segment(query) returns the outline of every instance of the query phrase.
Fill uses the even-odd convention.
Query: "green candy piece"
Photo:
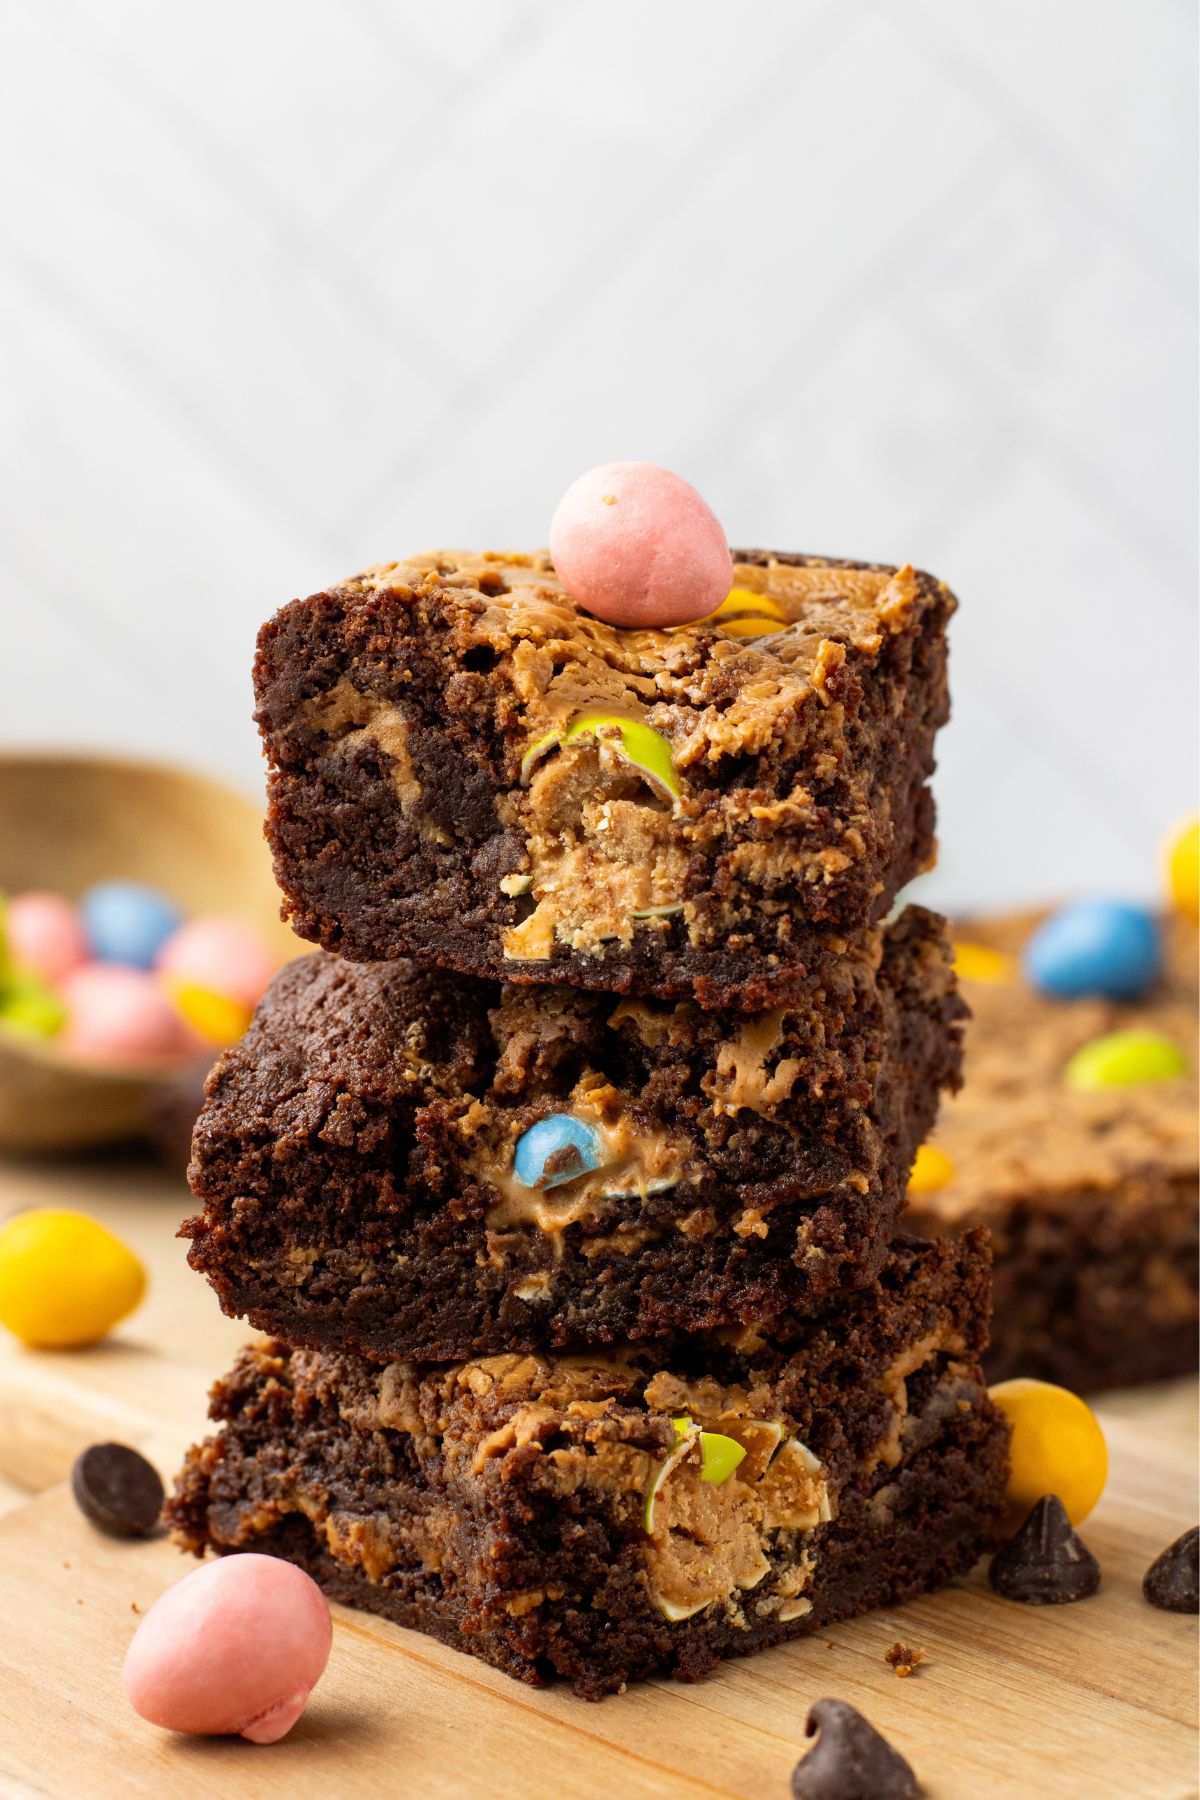
[[[1185,1072],[1188,1066],[1186,1056],[1172,1040],[1157,1032],[1133,1029],[1110,1033],[1080,1048],[1070,1059],[1065,1068],[1065,1084],[1074,1091],[1093,1091],[1173,1078]]]
[[[550,732],[535,742],[526,752],[521,764],[521,782],[527,784],[537,763],[549,751],[586,735],[603,736],[621,758],[639,770],[653,787],[667,798],[676,800],[682,792],[682,786],[676,770],[670,745],[664,736],[641,721],[596,711],[580,714],[562,731]]]
[[[746,1449],[736,1440],[723,1434],[701,1431],[700,1436],[702,1458],[701,1479],[713,1485],[720,1485],[736,1470],[746,1455]],[[677,1437],[684,1438],[695,1435],[694,1422],[687,1416],[672,1421]]]
[[[0,1024],[30,1035],[52,1037],[61,1030],[66,1020],[66,1009],[53,991],[35,977],[19,973],[9,975],[0,990]]]

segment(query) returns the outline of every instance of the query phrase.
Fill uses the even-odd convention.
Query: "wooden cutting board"
[[[1121,1401],[1105,1411],[1113,1479],[1085,1534],[1105,1570],[1101,1593],[1079,1606],[1040,1610],[1017,1607],[993,1595],[981,1572],[950,1590],[735,1664],[695,1687],[653,1682],[594,1706],[559,1690],[533,1691],[423,1637],[336,1607],[331,1665],[299,1726],[277,1747],[176,1738],[141,1723],[124,1704],[119,1669],[139,1612],[190,1566],[166,1539],[135,1546],[102,1538],[81,1519],[60,1480],[79,1446],[110,1434],[144,1446],[168,1473],[204,1422],[204,1389],[242,1340],[245,1329],[221,1318],[205,1283],[190,1275],[173,1231],[187,1204],[184,1189],[141,1165],[113,1161],[64,1171],[29,1166],[0,1174],[0,1212],[35,1203],[82,1204],[124,1234],[147,1259],[153,1284],[146,1306],[113,1343],[75,1356],[39,1356],[6,1344],[0,1351],[0,1483],[44,1490],[0,1517],[0,1795],[218,1797],[222,1800],[393,1795],[506,1797],[733,1796],[786,1800],[811,1701],[832,1694],[860,1708],[908,1756],[932,1800],[1065,1799],[1183,1800],[1196,1790],[1196,1620],[1157,1612],[1140,1598],[1141,1574],[1161,1548],[1196,1518],[1193,1384]],[[896,1678],[883,1656],[896,1638],[924,1649],[925,1661],[910,1679]]]

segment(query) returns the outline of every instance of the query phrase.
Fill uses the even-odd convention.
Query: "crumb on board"
[[[131,1611],[136,1614],[141,1614],[142,1610],[136,1601],[131,1601],[130,1606]]]
[[[924,1650],[896,1641],[884,1654],[884,1659],[894,1670],[898,1677],[909,1677],[924,1659]]]

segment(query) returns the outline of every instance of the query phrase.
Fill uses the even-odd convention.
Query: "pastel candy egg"
[[[276,964],[255,931],[237,921],[216,916],[201,916],[184,923],[163,945],[156,959],[156,970],[162,975],[231,999],[250,1010],[257,1004],[275,972]]]
[[[1166,848],[1166,859],[1168,888],[1173,905],[1186,917],[1194,921],[1200,920],[1200,819],[1192,818],[1183,822],[1169,838]]]
[[[79,1348],[99,1341],[139,1304],[145,1289],[145,1272],[139,1260],[117,1237],[93,1219],[71,1210],[38,1208],[14,1216],[0,1230],[0,1322],[28,1346],[49,1349]]]
[[[61,1041],[66,1049],[81,1057],[105,1061],[154,1060],[181,1055],[191,1046],[185,1023],[150,974],[131,967],[97,963],[86,965],[68,976],[60,992],[68,1015]]]
[[[556,572],[576,605],[612,625],[658,629],[704,618],[721,605],[732,585],[732,563],[722,526],[696,490],[674,473],[647,462],[621,462],[598,466],[575,481],[560,500],[550,528],[549,545]]]
[[[5,921],[10,959],[17,967],[32,972],[47,982],[56,983],[88,958],[88,943],[78,910],[65,897],[49,892],[31,891],[13,897],[7,906]]]
[[[955,1173],[953,1162],[941,1149],[929,1142],[920,1146],[915,1157],[908,1185],[908,1193],[916,1198],[938,1191],[950,1183]]]
[[[1068,1061],[1064,1074],[1066,1085],[1076,1091],[1093,1091],[1175,1078],[1187,1071],[1187,1059],[1179,1046],[1162,1034],[1149,1030],[1131,1029],[1105,1035],[1081,1047]]]
[[[1009,1477],[1005,1495],[1004,1535],[1018,1531],[1034,1504],[1046,1494],[1057,1494],[1074,1526],[1088,1517],[1104,1491],[1108,1470],[1107,1446],[1100,1425],[1085,1402],[1067,1389],[1037,1380],[1017,1378],[990,1387],[989,1396],[1009,1420],[1012,1430]]]
[[[1012,958],[990,946],[968,941],[960,941],[953,944],[953,964],[956,975],[962,979],[997,985],[1013,980],[1017,973],[1017,965]]]
[[[182,916],[179,908],[158,890],[137,882],[127,881],[109,881],[95,886],[84,895],[80,905],[82,920],[91,953],[99,960],[147,970],[151,968],[162,945],[178,926]]]
[[[327,1603],[313,1579],[293,1565],[266,1555],[248,1553],[228,1556],[200,1566],[164,1592],[141,1621],[124,1661],[126,1695],[139,1716],[167,1730],[204,1735],[240,1735],[259,1744],[282,1739],[300,1717],[311,1691],[325,1670],[332,1643],[332,1624]]]
[[[1135,1000],[1157,979],[1161,960],[1159,933],[1155,918],[1144,908],[1112,899],[1088,899],[1066,906],[1045,921],[1026,942],[1022,962],[1029,981],[1042,992],[1056,998],[1098,997],[1116,1000]]]
[[[0,1025],[34,1036],[52,1037],[60,1032],[66,1018],[66,1009],[56,993],[36,976],[18,972],[0,983]]]
[[[518,1138],[514,1154],[513,1171],[517,1180],[526,1187],[548,1189],[597,1168],[602,1161],[603,1149],[598,1130],[571,1114],[554,1114],[537,1122]]]
[[[237,1041],[247,1029],[253,1010],[239,1001],[187,982],[169,979],[163,986],[186,1023],[207,1043],[218,1046],[227,1046]]]

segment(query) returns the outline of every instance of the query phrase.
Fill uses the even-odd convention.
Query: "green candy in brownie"
[[[663,1335],[760,1320],[871,1280],[882,1264],[904,1195],[912,1154],[931,1125],[940,1089],[957,1081],[961,1012],[940,920],[911,908],[896,922],[830,950],[794,999],[759,1014],[702,1010],[692,1001],[633,1000],[557,987],[505,987],[402,962],[362,965],[320,954],[293,963],[276,978],[245,1039],[215,1068],[195,1134],[190,1179],[201,1209],[185,1226],[192,1265],[209,1276],[225,1309],[294,1344],[353,1349],[372,1356],[452,1357]]]
[[[933,577],[903,569],[761,552],[734,552],[736,590],[765,598],[763,619],[732,611],[666,630],[619,629],[575,611],[546,556],[439,554],[381,567],[283,609],[262,629],[255,669],[257,715],[270,765],[268,832],[289,918],[300,933],[353,960],[419,959],[492,979],[696,999],[704,1006],[765,1009],[803,988],[834,931],[856,930],[886,914],[898,889],[933,859],[933,738],[948,714],[944,631],[955,601]]]
[[[694,1680],[724,1656],[745,1654],[881,1604],[908,1599],[966,1573],[994,1541],[1006,1475],[1008,1427],[989,1401],[978,1364],[988,1328],[988,1262],[983,1233],[955,1242],[899,1241],[870,1289],[775,1321],[768,1335],[752,1329],[562,1355],[503,1354],[451,1364],[371,1363],[351,1354],[267,1345],[247,1350],[211,1399],[221,1432],[190,1452],[167,1515],[186,1548],[276,1553],[306,1568],[332,1597],[429,1633],[531,1683],[561,1677],[592,1699],[659,1670]],[[704,1438],[733,1442],[742,1454],[711,1464]]]

